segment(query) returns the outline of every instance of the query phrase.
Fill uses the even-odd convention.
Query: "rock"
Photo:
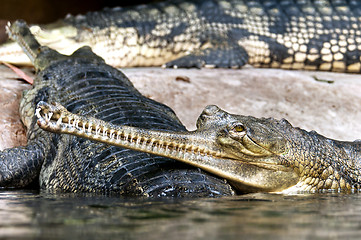
[[[361,75],[336,73],[300,71],[291,71],[275,69],[258,69],[249,67],[240,70],[228,69],[173,69],[151,68],[136,68],[122,69],[139,90],[146,96],[170,106],[189,130],[195,129],[195,121],[206,105],[214,104],[234,114],[250,115],[258,117],[273,117],[278,119],[285,118],[293,125],[308,130],[314,130],[327,137],[342,140],[355,140],[361,137],[361,125],[359,121],[361,117],[360,105],[361,101]],[[21,81],[15,80],[17,76],[4,66],[0,66],[0,81],[2,92],[0,96],[1,108],[0,122],[2,131],[0,138],[0,149],[25,144],[25,133],[19,119],[18,106],[22,90],[31,87]]]
[[[195,121],[206,105],[214,104],[231,113],[261,117],[273,117],[278,119],[285,118],[293,125],[308,130],[314,130],[327,137],[342,140],[353,140],[361,138],[361,125],[359,121],[361,117],[360,105],[361,101],[361,75],[323,72],[297,71],[292,71],[276,69],[258,69],[249,67],[240,70],[226,69],[162,69],[156,68],[124,69],[124,71],[138,89],[144,94],[171,107],[189,130],[195,129]],[[180,77],[186,77],[187,81],[176,81]]]
[[[15,146],[26,145],[26,139],[25,130],[20,120],[19,111],[19,104],[22,93],[23,90],[31,88],[30,85],[20,80],[18,80],[16,74],[14,73],[8,68],[0,64],[0,127],[1,131],[0,138],[0,150],[11,147]]]

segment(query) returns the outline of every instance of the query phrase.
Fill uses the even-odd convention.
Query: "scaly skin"
[[[0,152],[0,187],[5,188],[23,187],[33,181],[39,182],[41,189],[49,191],[82,192],[113,193],[117,194],[156,197],[168,196],[183,197],[210,197],[231,195],[235,193],[232,187],[224,180],[208,174],[194,167],[177,162],[171,159],[94,142],[71,136],[54,134],[44,131],[38,127],[35,113],[36,103],[43,101],[55,101],[59,102],[75,113],[87,116],[94,116],[110,122],[135,126],[147,129],[181,131],[186,130],[172,110],[160,103],[150,100],[139,93],[123,73],[105,64],[103,60],[86,47],[79,49],[70,56],[64,56],[49,48],[40,46],[32,35],[24,22],[18,21],[9,28],[10,36],[19,43],[32,60],[38,72],[32,89],[24,93],[20,108],[20,114],[27,129],[28,142],[27,146],[8,149]]]
[[[307,132],[301,129],[292,127],[285,119],[278,121],[272,118],[260,119],[248,116],[233,115],[223,111],[215,106],[207,106],[197,121],[197,130],[192,132],[182,131],[178,132],[170,131],[157,131],[127,126],[120,126],[102,121],[94,118],[84,117],[70,113],[59,104],[51,105],[40,101],[37,108],[38,123],[42,129],[58,133],[65,133],[113,145],[172,158],[203,169],[227,180],[240,192],[281,192],[330,190],[354,192],[360,189],[361,177],[361,142],[342,142],[326,138],[314,132]]]
[[[68,55],[81,46],[88,45],[109,64],[119,67],[141,66],[196,67],[240,67],[247,63],[257,67],[264,67],[351,72],[361,72],[361,5],[359,1],[315,0],[306,1],[288,0],[251,1],[235,0],[199,0],[189,1],[178,0],[125,8],[103,9],[103,11],[89,13],[83,16],[70,16],[56,23],[43,27],[33,26],[32,30],[42,45],[47,45]],[[13,45],[0,47],[0,61],[23,62],[28,61],[26,57],[20,58],[21,50]]]

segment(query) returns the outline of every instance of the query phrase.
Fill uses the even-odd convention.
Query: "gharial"
[[[113,145],[167,157],[198,167],[225,179],[240,192],[288,192],[330,190],[352,192],[359,191],[361,182],[361,141],[343,142],[330,139],[320,135],[313,131],[309,132],[292,126],[287,120],[283,119],[279,121],[272,118],[257,118],[249,116],[235,115],[230,114],[213,105],[205,108],[197,122],[197,130],[190,132],[186,131],[154,130],[114,124],[90,117],[86,117],[71,113],[58,103],[52,105],[44,102],[38,102],[36,113],[40,127],[52,132],[69,134]]]
[[[80,49],[68,57],[60,54],[46,47],[41,47],[38,54],[39,45],[33,37],[24,22],[16,22],[9,31],[12,37],[21,44],[39,71],[34,89],[29,91],[25,96],[21,106],[23,120],[28,129],[29,142],[27,146],[1,151],[0,182],[3,187],[22,186],[39,177],[41,188],[59,191],[93,191],[108,192],[113,191],[125,194],[136,194],[148,196],[205,196],[230,195],[236,192],[277,191],[315,191],[325,189],[344,191],[356,191],[360,189],[361,142],[344,142],[328,139],[314,132],[308,132],[291,126],[286,120],[264,119],[229,114],[214,106],[207,106],[197,121],[197,131],[187,132],[170,109],[140,95],[121,72],[107,65],[87,48]],[[177,164],[165,156],[201,168],[221,178],[218,178],[181,163]],[[38,125],[45,130],[61,133],[69,133],[83,138],[61,134],[54,134],[41,130]],[[90,141],[83,137],[113,145],[114,147]],[[229,184],[220,179],[226,178]],[[52,101],[61,102],[50,105]],[[118,147],[125,147],[131,150],[127,150]]]
[[[257,67],[274,67],[279,68],[355,72],[361,72],[361,1],[349,0],[274,0],[261,1],[226,0],[202,0],[186,1],[176,0],[125,8],[106,9],[77,16],[69,16],[53,24],[42,26],[33,26],[32,31],[43,46],[47,45],[69,55],[81,46],[88,45],[109,64],[118,67],[145,66],[212,67],[240,67],[247,63]],[[0,61],[8,61],[17,63],[29,61],[26,57],[20,57],[21,51],[14,43],[0,47]]]

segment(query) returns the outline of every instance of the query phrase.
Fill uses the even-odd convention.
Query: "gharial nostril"
[[[221,110],[218,106],[214,105],[210,105],[206,106],[202,113],[202,115],[206,115],[210,116],[215,114]]]

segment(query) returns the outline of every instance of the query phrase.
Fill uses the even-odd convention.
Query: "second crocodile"
[[[34,26],[33,32],[41,43],[69,54],[81,46],[88,45],[110,65],[119,67],[142,66],[159,66],[164,64],[169,67],[227,67],[238,68],[247,63],[257,67],[271,67],[275,68],[354,72],[361,73],[361,54],[361,1],[345,1],[331,0],[313,1],[278,0],[258,1],[228,0],[173,0],[125,8],[113,8],[78,16],[69,16],[59,22],[42,27]],[[12,44],[0,47],[0,61],[11,61],[16,63],[29,60],[20,57],[21,50]]]

